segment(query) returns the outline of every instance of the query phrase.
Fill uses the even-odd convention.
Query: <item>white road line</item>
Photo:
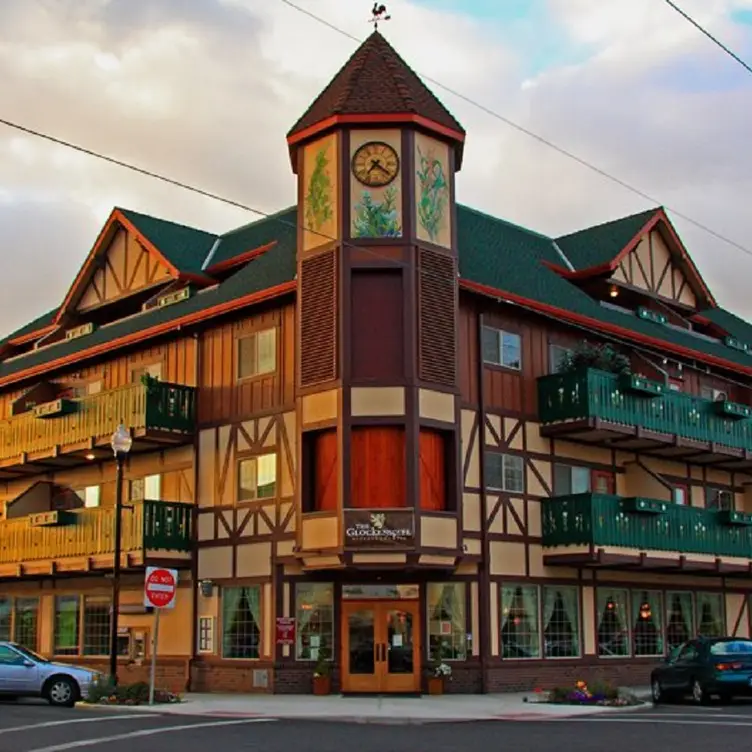
[[[34,730],[47,727],[52,727],[73,724],[99,722],[110,720],[132,720],[144,718],[153,718],[153,714],[142,713],[137,715],[124,714],[116,715],[69,719],[67,720],[53,721],[6,728],[0,728],[0,734],[30,730]]]
[[[273,718],[256,718],[248,719],[178,725],[141,730],[109,736],[75,741],[29,750],[26,752],[59,752],[80,747],[91,746],[104,743],[179,731],[211,727],[219,727],[244,724],[269,722],[277,720]]]

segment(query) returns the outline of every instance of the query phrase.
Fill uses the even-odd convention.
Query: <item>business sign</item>
[[[147,567],[146,571],[144,593],[144,605],[159,609],[174,608],[176,595],[178,576],[177,570],[155,567]]]
[[[375,510],[353,509],[345,509],[344,514],[344,543],[347,548],[389,549],[410,547],[414,545],[414,515],[412,510],[396,509],[381,509]]]
[[[295,619],[292,617],[276,617],[276,645],[291,646],[295,644]]]

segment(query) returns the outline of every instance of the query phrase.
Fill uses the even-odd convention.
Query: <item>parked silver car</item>
[[[52,706],[73,707],[77,701],[85,698],[91,686],[102,680],[103,675],[99,672],[81,667],[52,662],[15,643],[0,640],[0,695],[7,697],[40,697],[46,699]]]

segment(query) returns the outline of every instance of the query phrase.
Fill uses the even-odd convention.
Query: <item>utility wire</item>
[[[665,0],[666,3],[715,44],[750,73],[752,73],[752,67],[701,25],[690,15],[671,0]]]
[[[680,211],[661,202],[656,198],[581,157],[494,110],[427,75],[416,71],[420,77],[465,102],[562,155],[653,204],[662,206],[676,216],[721,241],[752,257],[752,250]],[[303,14],[343,36],[360,43],[361,39],[321,17],[289,0],[279,0],[285,5]]]

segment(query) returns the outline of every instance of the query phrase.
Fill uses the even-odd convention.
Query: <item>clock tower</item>
[[[455,180],[462,158],[465,131],[377,30],[373,32],[290,130],[287,137],[293,169],[298,178],[297,312],[298,518],[296,554],[304,569],[404,567],[455,567],[461,558],[461,488],[458,383],[458,315]]]

